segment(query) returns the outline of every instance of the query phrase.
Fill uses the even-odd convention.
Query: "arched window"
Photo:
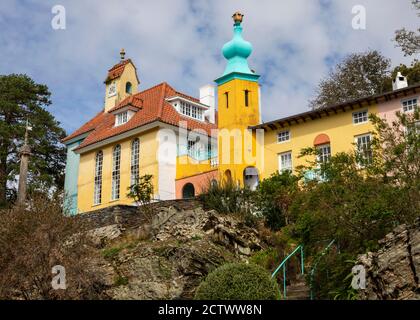
[[[114,200],[118,200],[120,197],[120,172],[121,152],[121,147],[122,146],[118,145],[114,148],[113,155],[112,176],[112,195],[111,199]]]
[[[95,162],[95,166],[94,187],[94,205],[97,205],[101,203],[102,189],[102,177],[103,157],[103,153],[104,152],[100,151],[96,154]]]
[[[132,186],[138,183],[139,177],[139,151],[140,143],[138,138],[137,138],[132,142],[131,151],[131,176],[130,185]]]
[[[195,194],[195,189],[193,184],[192,183],[188,183],[186,184],[185,184],[182,190],[182,195],[183,199],[187,199],[194,198]]]
[[[131,94],[132,92],[132,86],[131,82],[127,82],[126,85],[126,93]]]

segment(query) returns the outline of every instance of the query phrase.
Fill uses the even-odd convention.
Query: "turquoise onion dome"
[[[243,29],[241,25],[243,15],[237,12],[233,15],[234,23],[234,35],[233,39],[224,45],[222,49],[223,56],[228,60],[227,66],[225,70],[224,75],[229,74],[233,72],[237,72],[247,74],[253,74],[248,65],[247,59],[251,54],[253,49],[251,44],[243,39],[242,34]]]

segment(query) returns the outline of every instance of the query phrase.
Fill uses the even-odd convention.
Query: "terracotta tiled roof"
[[[110,69],[108,70],[108,74],[106,79],[105,82],[107,82],[117,78],[123,73],[125,67],[128,63],[132,63],[130,59],[126,59],[128,60],[124,60],[119,63],[115,65]]]
[[[63,140],[66,141],[71,137],[75,137],[77,132],[82,132],[83,127],[86,133],[86,126],[90,123],[90,133],[79,147],[78,149],[83,148],[90,145],[118,135],[131,130],[156,121],[160,121],[172,125],[178,126],[180,121],[185,121],[189,130],[196,129],[201,129],[210,134],[212,129],[217,129],[217,125],[192,119],[192,118],[179,114],[173,106],[165,100],[169,97],[180,95],[173,88],[166,83],[162,83],[153,87],[138,93],[126,99],[132,99],[133,103],[138,101],[142,101],[142,106],[140,110],[134,114],[132,118],[125,124],[115,127],[115,116],[108,112],[102,112],[89,122],[68,137]],[[123,100],[117,108],[124,102]],[[190,99],[187,95],[183,95]],[[198,99],[193,100],[198,102]]]
[[[93,118],[87,122],[78,129],[68,136],[63,139],[62,138],[62,142],[66,142],[76,137],[86,133],[95,129],[103,120],[104,117],[104,113],[105,112],[101,111]]]
[[[136,108],[141,109],[143,105],[143,101],[142,99],[135,95],[134,95],[126,98],[122,101],[116,106],[108,111],[109,113],[113,113],[113,112],[123,108],[127,106],[132,106]]]

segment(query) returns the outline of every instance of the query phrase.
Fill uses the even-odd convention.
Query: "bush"
[[[298,177],[294,176],[288,171],[279,174],[278,172],[270,176],[270,178],[264,179],[259,186],[258,189],[257,205],[261,213],[265,220],[266,225],[273,230],[278,230],[282,227],[290,223],[289,212],[289,207],[293,200],[295,194],[298,190]]]
[[[103,294],[105,286],[101,280],[103,276],[98,270],[96,263],[100,261],[96,250],[90,238],[85,231],[89,228],[80,217],[72,217],[64,215],[57,201],[52,201],[47,198],[38,196],[39,198],[32,200],[29,208],[16,207],[12,209],[0,211],[0,245],[1,249],[0,260],[0,299],[90,299],[107,298]],[[57,265],[65,267],[67,289],[54,290],[51,283],[53,277],[52,268]]]
[[[242,188],[236,184],[233,180],[229,180],[221,179],[221,181],[214,183],[209,181],[206,189],[200,194],[199,198],[206,209],[212,209],[222,214],[238,214],[243,218],[247,226],[252,227],[256,227],[258,220],[258,216],[256,215],[254,201],[255,192],[254,192],[247,188]]]
[[[234,263],[224,265],[211,272],[198,288],[195,295],[195,300],[274,300],[279,298],[279,289],[275,280],[271,279],[269,273],[259,266],[252,264]]]

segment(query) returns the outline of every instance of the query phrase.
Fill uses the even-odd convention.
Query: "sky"
[[[103,108],[105,89],[104,81],[109,68],[119,62],[119,50],[123,48],[136,65],[140,82],[140,91],[165,81],[179,91],[198,97],[200,86],[211,83],[223,74],[226,62],[221,53],[222,46],[232,38],[233,27],[232,14],[238,10],[244,14],[243,35],[246,40],[252,43],[254,50],[248,61],[251,68],[261,75],[260,82],[262,86],[261,108],[263,121],[269,121],[308,110],[308,100],[314,96],[317,83],[327,75],[333,66],[348,54],[374,49],[391,59],[393,66],[410,63],[413,58],[406,58],[392,40],[395,30],[405,27],[411,30],[418,28],[419,20],[409,0],[152,0],[94,0],[86,1],[66,0],[44,1],[14,0],[0,0],[0,74],[25,73],[38,83],[47,84],[52,94],[52,105],[47,107],[69,134],[90,119]],[[366,11],[366,29],[356,30],[351,26],[354,16],[352,10],[355,5],[362,5]],[[53,29],[51,22],[55,15],[51,10],[56,4],[65,7],[65,29]]]

